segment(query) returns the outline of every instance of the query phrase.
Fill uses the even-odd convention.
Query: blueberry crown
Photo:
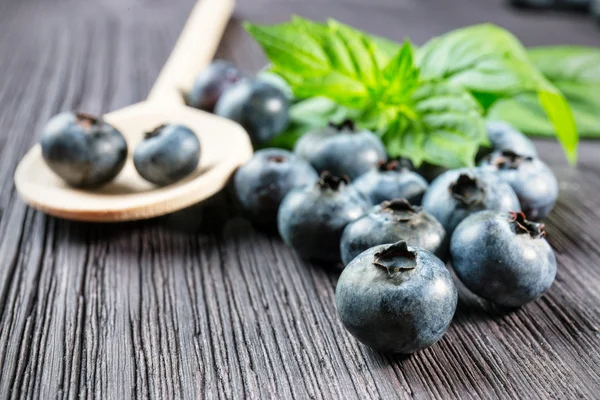
[[[349,183],[349,178],[346,176],[339,177],[332,175],[327,171],[321,172],[320,178],[318,182],[318,186],[323,189],[338,190]]]
[[[417,206],[413,206],[407,199],[403,198],[393,199],[394,200],[385,201],[380,204],[381,210],[384,212],[388,212],[392,214],[397,218],[398,222],[406,222],[412,220],[417,214],[421,212],[422,207]]]
[[[388,161],[382,160],[378,162],[377,167],[380,172],[395,171],[400,171],[405,169],[409,169],[412,167],[412,163],[408,160],[404,159],[397,159]]]
[[[449,188],[452,196],[466,205],[476,205],[485,199],[485,189],[480,180],[467,174],[461,174],[456,181],[451,184]]]
[[[271,162],[278,163],[282,163],[286,161],[286,157],[282,155],[271,155],[273,156],[269,156],[268,159]]]
[[[518,169],[520,165],[526,162],[530,162],[534,159],[529,156],[523,156],[509,150],[505,150],[499,153],[489,155],[490,164],[494,165],[499,169]]]
[[[515,234],[527,234],[531,237],[535,239],[544,238],[546,235],[545,228],[545,224],[541,223],[532,222],[527,220],[525,214],[522,212],[510,212],[510,221],[514,230]]]
[[[413,270],[417,267],[417,252],[409,249],[407,243],[404,241],[400,241],[382,249],[382,250],[374,254],[374,258],[373,265],[385,271],[390,278],[395,276],[400,273]]]
[[[338,124],[331,122],[329,124],[330,127],[335,129],[339,132],[346,131],[355,132],[356,128],[355,124],[352,120],[348,119],[347,119],[342,122]]]
[[[75,115],[77,125],[87,130],[89,130],[100,122],[100,119],[93,115],[81,112],[77,112]]]
[[[149,139],[160,135],[165,127],[168,125],[166,124],[162,124],[158,126],[151,131],[145,133],[144,135],[144,139]]]

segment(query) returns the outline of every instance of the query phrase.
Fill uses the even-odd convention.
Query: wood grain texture
[[[220,193],[205,204],[155,220],[114,225],[75,223],[47,217],[26,207],[16,196],[12,177],[18,161],[33,144],[43,123],[59,110],[80,109],[99,114],[145,98],[191,9],[192,1],[140,0],[30,0],[22,1],[0,0],[0,398],[289,398],[338,399],[369,398],[465,399],[511,398],[543,399],[598,398],[600,391],[600,161],[600,143],[583,142],[579,168],[568,168],[556,143],[539,140],[539,149],[562,183],[559,204],[548,219],[548,239],[556,251],[559,267],[557,279],[549,293],[538,301],[507,315],[478,301],[462,291],[455,321],[442,341],[434,347],[408,357],[391,357],[378,354],[356,343],[338,324],[333,301],[336,273],[303,262],[278,239],[257,233],[239,216],[226,193]],[[562,43],[600,44],[600,33],[585,16],[548,13],[541,16],[504,9],[499,0],[401,0],[241,0],[220,50],[220,56],[233,60],[251,72],[263,66],[264,58],[238,24],[245,18],[260,22],[285,20],[292,11],[319,20],[329,15],[365,29],[397,39],[408,34],[418,42],[456,26],[490,19],[515,31],[527,44]]]

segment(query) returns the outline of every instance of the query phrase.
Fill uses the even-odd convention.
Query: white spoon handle
[[[182,93],[190,90],[193,84],[194,79],[199,72],[210,63],[216,51],[228,21],[234,9],[235,0],[199,0],[194,7],[179,37],[173,50],[158,77],[149,95],[148,100],[154,102],[159,102],[168,105],[184,104]]]

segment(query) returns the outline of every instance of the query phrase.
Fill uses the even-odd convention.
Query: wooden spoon
[[[18,166],[15,175],[15,185],[22,199],[31,206],[54,216],[75,220],[104,222],[143,219],[167,214],[197,203],[222,189],[236,169],[252,157],[252,147],[249,137],[242,127],[235,123],[205,112],[185,106],[181,92],[190,90],[195,77],[212,59],[234,6],[234,0],[201,0],[194,8],[173,51],[158,78],[147,100],[107,114],[103,118],[122,132],[128,142],[129,156],[126,165],[114,181],[96,190],[84,190],[70,187],[50,170],[44,162],[39,143],[28,152]],[[201,158],[197,171],[181,181],[165,187],[157,187],[141,178],[135,169],[131,158],[136,145],[142,140],[144,133],[163,123],[178,123],[188,126],[197,134],[201,143]]]

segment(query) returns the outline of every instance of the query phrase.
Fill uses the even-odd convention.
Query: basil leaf
[[[578,46],[553,46],[551,47],[543,47],[533,48],[529,50],[529,57],[537,68],[553,83],[559,87],[563,86],[568,89],[570,85],[573,85],[574,94],[587,84],[591,84],[596,87],[600,86],[600,49]],[[596,90],[596,95],[600,95]]]
[[[413,50],[412,45],[406,41],[395,57],[387,64],[383,70],[383,77],[385,80],[385,89],[381,101],[385,103],[394,103],[392,104],[404,103],[408,97],[417,86],[419,78],[419,70],[414,63]]]
[[[369,91],[360,81],[355,80],[336,71],[332,71],[325,75],[317,77],[303,77],[292,72],[282,71],[275,69],[274,71],[283,77],[292,87],[297,98],[306,98],[320,96],[327,97],[337,102],[342,105],[353,108],[364,108],[369,101]]]
[[[360,111],[347,108],[340,105],[328,98],[322,97],[314,97],[299,102],[291,106],[290,111],[290,118],[292,122],[299,124],[313,126],[326,126],[329,122],[340,123],[347,119],[354,119],[359,115]]]
[[[390,42],[364,33],[331,19],[326,25],[306,20],[295,16],[291,23],[268,26],[245,24],[246,29],[259,42],[273,66],[272,70],[288,82],[297,98],[308,98],[318,96],[328,97],[342,105],[354,108],[365,108],[372,100],[373,94],[379,93],[381,86],[381,71],[391,60],[390,52],[396,47]]]
[[[562,92],[570,106],[574,117],[580,137],[600,137],[600,49],[583,47],[563,46],[555,47],[543,47],[531,49],[529,53],[531,59],[540,71]],[[501,100],[490,109],[489,118],[506,120],[524,132],[532,135],[555,136],[555,130],[532,95],[520,95],[513,98]]]
[[[382,137],[392,157],[402,156],[411,160],[417,167],[424,161],[450,168],[456,168],[474,165],[475,155],[479,147],[486,139],[485,126],[482,116],[482,108],[468,91],[462,87],[445,82],[428,82],[419,87],[412,96],[414,111],[418,118],[412,121],[402,116],[399,123],[392,124],[387,132]]]
[[[245,23],[244,25],[247,30],[261,45],[271,62],[279,69],[302,71],[304,75],[316,76],[325,74],[330,70],[329,59],[322,46],[317,40],[302,27],[294,24],[264,25],[256,25]]]
[[[560,141],[570,162],[576,162],[578,137],[574,120],[569,107],[561,93],[541,74],[531,62],[526,51],[517,38],[507,31],[494,25],[484,24],[456,30],[432,40],[422,47],[419,54],[419,61],[422,77],[426,79],[439,79],[463,86],[485,101],[482,105],[490,106],[499,98],[512,96],[525,92],[537,92],[540,103],[553,125]]]
[[[463,86],[474,92],[492,93],[504,96],[522,92],[537,90],[545,81],[544,77],[535,69],[529,60],[525,50],[518,40],[509,32],[499,27],[488,24],[482,24],[455,30],[431,40],[420,49],[419,56],[422,77],[426,79],[443,79]]]

